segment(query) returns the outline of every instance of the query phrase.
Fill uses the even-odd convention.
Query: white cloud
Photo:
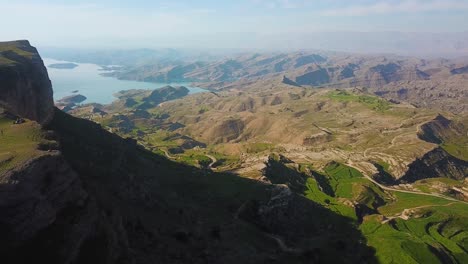
[[[391,1],[384,1],[382,0],[375,3],[367,5],[359,5],[342,8],[326,10],[320,13],[329,16],[360,16],[380,14],[399,13],[412,13],[436,11],[443,11],[464,10],[468,9],[468,1],[452,0],[413,0]]]

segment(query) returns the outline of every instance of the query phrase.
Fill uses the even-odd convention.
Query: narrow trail
[[[166,149],[161,149],[164,153],[167,158],[171,159],[175,159],[175,157],[170,155]]]
[[[296,248],[294,248],[288,247],[282,238],[278,236],[267,233],[264,234],[276,241],[280,249],[284,252],[292,254],[298,255],[302,254],[303,250]]]
[[[212,170],[215,169],[217,168],[213,168],[213,166],[217,161],[217,159],[213,156],[209,154],[203,154],[206,156],[212,160],[212,161],[208,166],[208,168]]]
[[[394,216],[390,217],[388,217],[383,221],[380,223],[384,224],[394,219],[399,218],[406,220],[410,218],[406,214],[406,212],[411,212],[409,211],[416,210],[425,208],[436,207],[447,207],[457,203],[458,202],[452,202],[444,205],[427,205],[419,206],[411,208],[404,209],[402,212]]]
[[[463,203],[468,205],[468,202],[463,201],[453,198],[438,194],[428,193],[426,193],[415,191],[404,190],[393,188],[388,187],[383,185],[379,183],[375,180],[370,177],[366,172],[361,169],[357,167],[351,162],[350,161],[346,163],[346,165],[355,169],[359,171],[363,174],[365,178],[372,182],[381,188],[385,190],[403,193],[406,193],[420,195],[436,197],[455,202]]]
[[[354,163],[350,160],[345,164],[347,165],[358,170],[359,171],[363,174],[365,178],[372,182],[381,188],[385,190],[397,192],[414,194],[421,195],[436,197],[455,202],[459,202],[461,203],[468,204],[468,202],[458,200],[453,198],[438,194],[426,193],[415,191],[404,190],[393,188],[388,187],[383,185],[379,183],[371,177],[364,171],[358,167],[354,165]],[[394,146],[397,138],[403,136],[403,135],[407,135],[410,133],[404,133],[406,134],[401,134],[394,137],[391,142],[391,146],[387,147],[389,148]],[[368,154],[367,152],[372,149],[377,149],[382,148],[384,147],[375,147],[373,148],[369,148],[364,151],[364,157],[368,159]],[[427,123],[428,122],[424,122],[419,124],[416,126],[416,134],[420,132],[421,128],[421,126]]]
[[[393,147],[395,147],[396,141],[396,139],[405,136],[411,135],[414,133],[412,132],[409,132],[401,134],[395,136],[391,141],[391,142],[390,146],[375,147],[367,148],[363,153],[365,158],[369,158],[369,153],[368,153],[370,150],[385,149],[387,150]],[[428,122],[424,122],[416,125],[416,136],[421,130],[422,125],[426,124]],[[399,125],[402,126],[403,122],[407,120],[405,120]]]
[[[213,166],[217,161],[217,159],[213,156],[209,154],[202,154],[204,155],[211,159],[212,160],[210,164],[206,167],[212,170],[215,169],[216,171],[216,168],[213,168]],[[175,159],[177,158],[169,154],[169,152],[165,149],[161,149],[164,153],[167,158],[171,159]]]

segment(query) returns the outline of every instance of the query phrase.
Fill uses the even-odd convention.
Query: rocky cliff
[[[42,124],[46,124],[52,119],[54,111],[53,110],[54,106],[52,92],[52,87],[44,64],[36,49],[30,45],[28,41],[22,40],[23,41],[4,42],[0,42],[0,107],[3,107],[12,113],[38,122]]]
[[[399,180],[400,183],[411,183],[421,179],[442,177],[463,180],[468,174],[468,162],[452,156],[443,149],[439,147],[427,153],[423,157],[416,159],[413,163],[409,165],[407,172]]]
[[[4,263],[28,263],[40,260],[45,260],[49,263],[73,263],[80,259],[92,255],[114,261],[116,257],[126,252],[113,252],[114,247],[99,253],[82,249],[85,244],[99,234],[105,234],[107,238],[121,239],[124,233],[117,233],[116,229],[102,227],[110,226],[109,217],[101,213],[95,199],[86,191],[78,174],[70,167],[59,152],[41,156],[28,162],[4,175],[5,182],[0,183],[0,210],[3,214],[0,218],[0,233],[2,237],[0,241],[0,250]],[[112,240],[107,243],[114,243]],[[126,248],[119,248],[120,251]]]

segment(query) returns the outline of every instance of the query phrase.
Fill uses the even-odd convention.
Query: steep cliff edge
[[[52,92],[52,86],[48,76],[47,71],[37,50],[33,47],[25,40],[20,41],[4,42],[0,42],[0,107],[3,107],[14,114],[20,116],[45,124],[52,120],[54,111],[53,110],[54,106]]]
[[[437,144],[441,144],[455,137],[463,137],[467,130],[468,130],[463,123],[458,123],[451,120],[439,114],[438,116],[431,121],[421,126],[418,136],[419,138],[428,142]]]
[[[452,156],[443,149],[439,147],[429,152],[409,165],[407,172],[399,180],[400,183],[411,183],[422,179],[444,177],[459,180],[463,180],[468,174],[468,162]]]
[[[101,128],[98,124],[71,116],[52,107],[52,95],[48,78],[39,57],[28,59],[27,54],[17,62],[7,59],[0,73],[2,106],[20,116],[41,122],[44,128],[37,136],[57,143],[27,160],[0,174],[0,254],[4,263],[240,263],[263,263],[267,262],[290,263],[328,262],[345,263],[374,263],[375,259],[363,236],[348,219],[290,192],[281,192],[279,201],[277,186],[241,178],[231,174],[213,173],[176,163],[146,150],[131,139],[124,139]],[[26,42],[16,42],[11,49],[25,50]],[[294,251],[284,250],[284,242],[289,247],[299,249]],[[43,148],[38,140],[37,148]],[[20,142],[12,142],[12,148]],[[262,205],[253,208],[249,204]],[[290,226],[292,219],[297,225]]]

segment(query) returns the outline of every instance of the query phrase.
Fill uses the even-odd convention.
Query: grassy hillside
[[[26,120],[26,122],[22,124],[14,124],[15,119],[10,118],[0,113],[0,176],[7,171],[12,169],[33,158],[41,155],[42,151],[39,150],[39,144],[44,141],[42,132],[39,125],[34,122]]]
[[[304,193],[306,197],[341,215],[348,217],[357,225],[367,238],[368,245],[376,249],[376,255],[379,263],[463,263],[467,261],[468,231],[468,205],[462,202],[452,201],[436,197],[383,190],[365,178],[356,170],[336,162],[328,165],[320,172],[314,171],[312,166],[302,163],[299,169],[308,176],[305,185],[307,189]],[[294,165],[283,165],[289,168],[289,176],[294,175]],[[277,172],[284,174],[288,171],[282,170]]]
[[[13,54],[17,56],[21,56],[22,57],[31,59],[33,55],[34,54],[30,52],[22,49],[18,47],[18,43],[16,42],[1,42],[0,49],[0,66],[5,65],[9,65],[17,63],[15,61],[8,58],[12,56]]]
[[[376,215],[367,217],[361,227],[368,240],[369,245],[374,246],[377,250],[377,256],[380,262],[385,263],[464,263],[468,260],[467,256],[468,236],[467,226],[468,220],[468,205],[457,202],[450,202],[435,198],[427,199],[419,195],[409,195],[398,193],[396,202],[380,209],[391,221]],[[391,218],[395,214],[403,218]],[[405,219],[407,214],[410,219]],[[405,214],[401,215],[403,210]]]

